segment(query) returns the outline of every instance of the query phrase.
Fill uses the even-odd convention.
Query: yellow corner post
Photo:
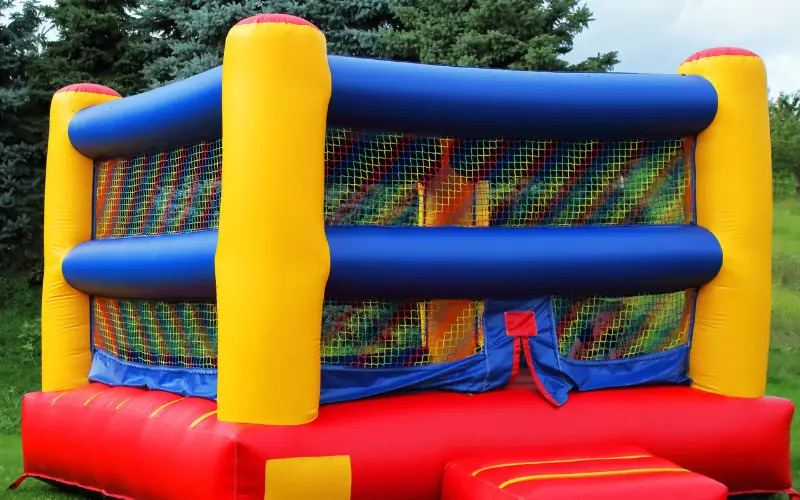
[[[215,259],[219,324],[218,416],[221,421],[275,425],[300,425],[314,420],[318,413],[320,389],[320,341],[323,298],[330,266],[329,252],[324,227],[324,156],[327,110],[332,87],[324,34],[307,21],[288,15],[263,14],[240,21],[227,36],[223,66],[223,148],[222,193],[218,247]]]
[[[93,160],[82,155],[72,146],[68,134],[68,126],[74,114],[84,108],[121,98],[119,94],[109,88],[93,84],[74,84],[57,91],[51,102],[45,188],[44,215],[44,263],[42,305],[42,391],[57,391],[73,389],[87,384],[91,360],[89,297],[74,289],[65,281],[62,271],[62,260],[75,245],[91,239],[92,223],[92,208]]]
[[[718,111],[712,124],[698,136],[695,150],[697,223],[715,233],[723,252],[723,267],[713,281],[700,289],[697,301],[689,371],[695,387],[709,392],[738,397],[761,397],[765,392],[770,329],[771,275],[772,180],[766,72],[763,60],[747,50],[726,48],[709,50],[695,54],[680,66],[679,73],[699,75],[713,83],[718,95]]]

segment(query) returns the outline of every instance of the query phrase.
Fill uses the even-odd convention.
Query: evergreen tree
[[[42,7],[42,11],[56,32],[56,39],[46,42],[44,52],[37,65],[36,78],[43,92],[50,94],[63,86],[78,82],[92,82],[109,86],[123,95],[135,93],[142,89],[140,70],[145,58],[138,51],[140,44],[136,43],[131,10],[138,4],[137,0],[55,0],[54,4]]]
[[[31,90],[27,83],[26,77],[30,62],[37,56],[40,43],[38,32],[40,21],[36,5],[25,2],[17,12],[12,12],[13,0],[0,0],[0,269],[4,273],[25,273],[29,279],[33,277],[41,266],[42,203],[43,157],[41,153],[41,119],[32,108]]]
[[[397,59],[458,66],[554,71],[609,71],[618,61],[616,52],[601,53],[573,66],[561,58],[572,50],[574,37],[587,27],[592,20],[592,12],[577,0],[411,0],[395,9],[400,26],[385,30],[385,43],[390,54]]]
[[[230,28],[241,19],[260,13],[284,13],[302,17],[312,22],[327,35],[329,53],[370,57],[379,57],[384,54],[379,29],[394,22],[393,6],[400,0],[236,0],[145,0],[138,12],[141,32],[149,37],[142,50],[149,62],[144,66],[143,75],[150,86],[159,86],[170,81],[183,79],[221,64],[225,39]]]

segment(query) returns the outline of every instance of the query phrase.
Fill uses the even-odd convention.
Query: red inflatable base
[[[499,500],[556,499],[606,500],[727,500],[729,491],[724,485],[705,476],[689,471],[661,458],[653,456],[641,448],[613,446],[605,447],[595,446],[587,449],[564,450],[556,454],[542,455],[534,453],[489,455],[462,459],[450,462],[445,470],[441,500]]]
[[[480,395],[433,393],[385,397],[322,407],[318,420],[305,426],[277,427],[218,423],[214,402],[159,392],[94,384],[66,393],[32,393],[23,402],[23,446],[25,474],[104,492],[110,496],[135,499],[263,499],[265,494],[265,465],[268,460],[293,457],[350,456],[352,500],[439,500],[446,463],[464,456],[528,453],[544,456],[565,448],[600,449],[610,446],[638,446],[650,453],[726,485],[731,493],[788,491],[791,487],[789,433],[794,405],[780,398],[743,399],[722,397],[683,387],[659,387],[601,391],[574,395],[561,409],[552,407],[528,387],[519,386]]]

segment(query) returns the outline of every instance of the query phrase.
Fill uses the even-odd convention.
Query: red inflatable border
[[[265,461],[276,458],[341,455],[351,456],[353,500],[438,500],[445,464],[460,457],[473,454],[556,450],[569,447],[632,445],[725,484],[732,493],[789,491],[791,487],[789,433],[794,404],[779,398],[740,399],[719,396],[684,387],[660,387],[612,390],[575,394],[562,408],[554,408],[525,385],[483,394],[431,393],[384,397],[323,407],[315,423],[290,428],[218,423],[215,402],[161,392],[94,384],[66,393],[32,393],[23,402],[23,443],[25,474],[76,485],[121,498],[264,499]]]

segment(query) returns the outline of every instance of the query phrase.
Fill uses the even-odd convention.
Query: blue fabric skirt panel
[[[689,344],[663,352],[635,357],[610,360],[570,360],[560,354],[552,309],[552,299],[548,298],[549,313],[542,317],[549,319],[549,330],[539,326],[539,335],[529,338],[533,359],[539,378],[560,405],[567,401],[570,390],[583,391],[649,385],[687,385],[692,381],[688,376],[689,352]],[[538,314],[537,322],[541,321]]]
[[[98,382],[113,386],[120,386],[144,388],[152,390],[160,390],[184,396],[200,397],[215,400],[217,395],[217,370],[197,368],[184,368],[164,366],[152,366],[121,360],[99,349],[94,349],[92,363],[88,379],[92,382]]]

